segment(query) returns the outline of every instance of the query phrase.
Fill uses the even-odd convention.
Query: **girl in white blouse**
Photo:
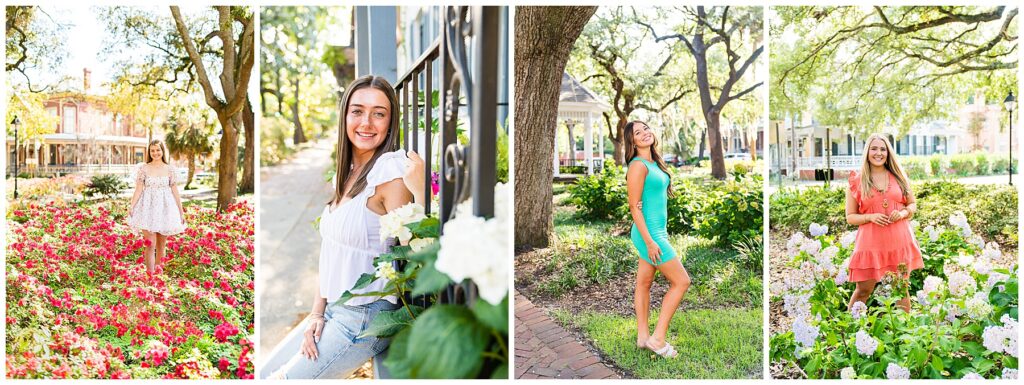
[[[428,198],[423,196],[424,177],[423,162],[416,153],[398,150],[398,103],[395,91],[384,78],[367,75],[354,80],[347,88],[342,100],[335,193],[324,209],[318,226],[322,238],[319,268],[319,287],[310,316],[277,346],[261,369],[261,378],[345,378],[369,359],[386,349],[389,341],[372,337],[358,337],[379,312],[397,309],[396,297],[356,297],[342,304],[336,303],[344,292],[352,288],[362,273],[374,273],[373,258],[387,251],[388,244],[380,240],[379,217],[412,201],[422,204]],[[386,283],[382,279],[355,293],[380,291]]]

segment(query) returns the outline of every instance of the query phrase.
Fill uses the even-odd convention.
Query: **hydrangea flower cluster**
[[[855,338],[855,343],[858,353],[868,356],[873,355],[877,349],[879,344],[878,340],[873,337],[862,329],[856,333]]]
[[[1002,325],[998,326],[987,326],[982,333],[983,346],[988,350],[999,353],[1005,353],[1018,358],[1018,348],[1017,344],[1018,332],[1018,322],[1008,315],[1004,314],[1000,319]]]
[[[894,363],[889,363],[886,369],[886,374],[888,379],[910,379],[910,370]]]

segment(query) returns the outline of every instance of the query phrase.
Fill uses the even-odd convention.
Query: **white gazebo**
[[[558,122],[563,123],[571,129],[576,125],[582,123],[584,127],[584,156],[587,176],[593,174],[596,165],[599,170],[603,165],[603,155],[599,158],[594,158],[594,137],[593,132],[594,122],[601,113],[611,109],[610,105],[567,73],[563,72],[558,109]],[[553,158],[554,176],[560,176],[559,168],[563,165],[559,152],[559,136],[556,131]],[[567,165],[576,165],[577,156],[576,152],[575,139],[570,136],[571,150],[567,157]],[[602,130],[598,130],[599,154],[604,154],[604,138]],[[562,124],[558,124],[553,128],[557,131]]]

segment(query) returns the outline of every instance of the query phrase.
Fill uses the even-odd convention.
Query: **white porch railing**
[[[857,170],[861,165],[862,156],[849,155],[845,156],[831,156],[831,169],[848,170]],[[797,159],[798,169],[802,170],[813,169],[823,169],[827,167],[826,157],[803,157]]]

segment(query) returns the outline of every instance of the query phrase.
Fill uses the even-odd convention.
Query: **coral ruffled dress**
[[[885,226],[869,222],[859,226],[853,252],[851,256],[849,268],[849,282],[858,282],[870,280],[881,280],[887,272],[896,272],[899,263],[907,263],[908,272],[923,267],[922,255],[907,218]],[[907,200],[904,198],[902,189],[893,175],[889,174],[888,188],[885,192],[871,191],[867,199],[862,199],[859,174],[853,171],[848,179],[850,191],[857,204],[859,214],[880,213],[886,215],[906,207]]]

